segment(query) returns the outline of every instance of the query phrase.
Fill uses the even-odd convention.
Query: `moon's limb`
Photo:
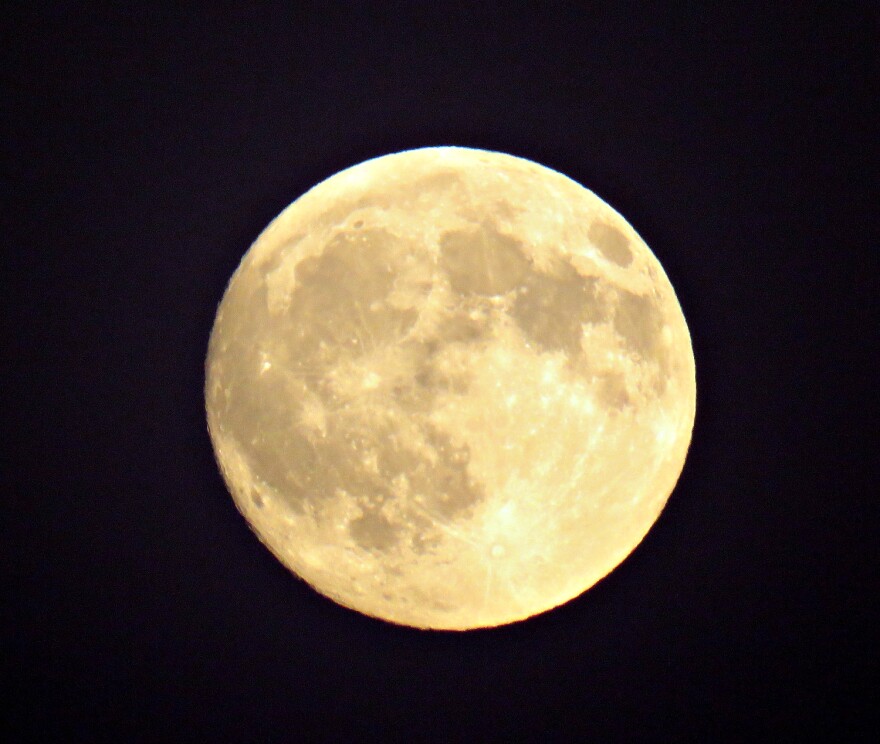
[[[368,161],[321,183],[281,213],[251,248],[233,277],[219,310],[208,353],[206,391],[209,427],[224,475],[240,510],[278,558],[323,593],[366,614],[413,626],[458,629],[503,624],[549,609],[583,592],[615,567],[640,542],[663,508],[683,466],[693,424],[695,401],[694,363],[688,331],[672,287],[655,257],[627,222],[591,192],[556,172],[511,156],[461,148],[427,148]]]

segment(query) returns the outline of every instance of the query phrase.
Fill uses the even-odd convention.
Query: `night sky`
[[[2,23],[2,451],[2,725],[15,741],[714,741],[787,734],[874,741],[866,716],[878,703],[878,478],[875,470],[878,302],[877,222],[868,169],[876,139],[868,112],[879,25],[878,12],[807,3],[674,12],[656,3],[571,4],[419,3],[194,3],[189,9],[63,2],[5,8]],[[242,254],[278,211],[319,181],[368,157],[444,143],[521,155],[562,172],[599,194],[635,227],[665,267],[690,325],[697,367],[697,418],[685,470],[660,520],[629,559],[591,591],[556,610],[516,625],[462,634],[417,631],[370,619],[333,604],[293,577],[258,541],[232,503],[215,463],[203,411],[204,357],[217,303]]]

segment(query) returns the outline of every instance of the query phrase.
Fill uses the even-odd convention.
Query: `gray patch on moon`
[[[490,330],[488,319],[484,316],[473,317],[463,308],[456,308],[440,320],[436,334],[436,339],[431,342],[433,346],[431,350],[433,354],[441,344],[456,343],[475,343],[483,341],[487,336]]]
[[[218,325],[210,340],[209,356],[232,353],[237,359],[247,354],[252,340],[261,336],[265,328],[265,315],[260,311],[267,305],[267,289],[265,284],[233,279],[227,288],[221,308],[223,323]],[[231,385],[228,376],[237,374],[246,386],[250,381],[246,371],[235,365],[231,371],[225,367],[222,368],[223,378],[220,384],[227,389]]]
[[[265,420],[258,428],[258,437],[248,440],[245,428],[240,425],[241,435],[240,446],[242,454],[253,471],[259,474],[260,479],[276,493],[278,498],[298,514],[305,514],[305,504],[322,485],[315,477],[318,468],[319,454],[313,444],[294,427],[293,422],[285,421],[274,426]],[[258,507],[263,505],[255,498],[254,502]]]
[[[602,253],[608,260],[623,267],[629,266],[634,258],[629,246],[629,240],[618,228],[603,222],[594,222],[590,227],[588,235],[590,240]]]
[[[621,372],[607,371],[601,377],[598,385],[597,392],[600,401],[610,408],[617,409],[622,409],[630,403],[630,397],[627,388],[625,376]]]
[[[392,524],[386,517],[376,510],[370,510],[349,523],[349,533],[356,544],[367,550],[384,551],[396,545],[399,539],[400,528]]]
[[[397,546],[406,533],[411,548],[418,553],[430,550],[431,544],[426,534],[432,526],[453,521],[486,497],[481,488],[468,476],[469,448],[454,445],[448,436],[426,424],[424,429],[429,449],[420,450],[394,444],[386,437],[378,437],[372,441],[379,473],[367,473],[361,465],[360,472],[345,473],[344,482],[351,491],[351,482],[369,484],[369,488],[354,494],[364,513],[349,524],[349,534],[359,547],[372,551],[386,551]],[[393,522],[380,511],[382,503],[391,497],[384,484],[400,482],[402,478],[407,484],[406,495],[397,499],[406,515],[406,528]]]
[[[463,395],[467,393],[470,384],[471,374],[465,369],[444,369],[441,365],[427,362],[415,373],[414,380],[416,385],[420,390],[429,391],[432,396],[439,392],[449,392],[459,395]]]
[[[416,320],[416,310],[393,308],[386,300],[398,274],[400,247],[393,236],[382,230],[363,230],[337,235],[319,255],[304,259],[296,268],[297,285],[286,311],[277,317],[268,315],[265,283],[232,282],[224,302],[231,318],[212,339],[212,346],[226,344],[225,354],[248,362],[223,367],[221,384],[224,428],[235,433],[242,454],[252,469],[296,513],[310,512],[319,515],[326,500],[347,483],[364,481],[362,454],[353,447],[351,423],[337,420],[339,402],[328,384],[327,374],[346,360],[356,359],[382,345],[395,345]],[[326,417],[324,438],[302,427],[303,407],[310,394]],[[267,346],[260,341],[265,338],[281,338],[286,343]],[[372,484],[374,491],[388,492],[384,484]],[[270,363],[261,370],[261,352]],[[373,437],[369,432],[359,438],[365,442]],[[278,406],[278,400],[288,401],[287,406]]]
[[[406,478],[411,502],[422,505],[427,515],[443,521],[451,519],[474,506],[485,497],[482,488],[471,480],[467,470],[470,460],[470,449],[466,446],[456,446],[448,436],[429,424],[425,424],[424,429],[428,449],[421,451],[404,446],[385,445],[377,450],[379,471],[384,482],[393,482],[402,477]]]
[[[440,263],[449,278],[453,290],[464,295],[475,294],[485,296],[504,294],[519,286],[531,268],[521,248],[521,242],[499,232],[490,222],[485,222],[475,229],[444,232],[440,241]]]
[[[429,551],[433,544],[429,533],[416,538],[414,528],[430,533],[431,525],[453,519],[485,496],[468,475],[469,449],[454,445],[447,435],[426,423],[438,392],[466,393],[470,372],[442,365],[441,354],[455,344],[480,343],[488,328],[485,319],[471,317],[465,305],[452,307],[425,339],[402,341],[417,319],[417,309],[394,307],[388,299],[401,272],[402,261],[413,249],[385,230],[360,228],[336,235],[320,254],[303,259],[296,267],[296,285],[286,310],[278,316],[262,315],[252,328],[238,330],[251,339],[271,334],[286,341],[272,352],[272,363],[253,384],[240,386],[245,393],[230,423],[239,434],[243,456],[293,513],[311,515],[319,525],[335,510],[328,508],[334,503],[356,503],[360,513],[346,524],[354,544],[370,552],[386,552],[405,542],[414,550]],[[333,377],[388,346],[402,349],[416,372],[411,378],[399,379],[380,402],[372,402],[370,388],[349,390],[341,399],[334,390]],[[423,432],[425,444],[399,442],[397,421],[413,421]],[[302,419],[309,397],[321,411],[321,431],[304,427]],[[408,514],[405,525],[384,510],[383,505],[397,501]],[[392,484],[404,477],[408,486],[406,498],[392,496]],[[273,403],[280,399],[289,401],[287,408]],[[491,260],[492,251],[487,246],[486,259]]]
[[[473,348],[485,343],[491,330],[489,320],[484,316],[472,318],[465,307],[457,307],[440,319],[433,334],[413,346],[418,349],[413,380],[415,389],[421,397],[430,395],[432,400],[438,391],[466,394],[470,385],[471,371],[463,367],[444,365],[441,360],[443,352],[457,345],[461,345]]]
[[[647,295],[639,295],[617,288],[617,301],[613,320],[614,328],[625,341],[628,347],[635,352],[644,360],[656,360],[660,347],[661,335],[664,322],[663,315],[656,301]]]
[[[411,480],[414,492],[426,494],[426,502],[433,513],[439,516],[441,520],[452,520],[470,509],[485,497],[483,491],[469,476],[470,449],[468,445],[456,446],[448,435],[430,425],[427,429],[427,438],[437,457],[426,470],[417,470]]]
[[[502,199],[493,202],[491,213],[506,219],[514,219],[525,211],[522,207],[517,207],[506,200]]]
[[[411,200],[413,194],[444,192],[462,185],[462,177],[460,172],[451,169],[449,170],[441,170],[437,172],[429,174],[418,180],[413,184],[407,184],[404,188],[400,190],[398,203],[401,201],[406,202],[408,196]]]
[[[595,278],[582,276],[568,260],[558,262],[552,273],[533,271],[527,274],[511,311],[517,323],[527,337],[544,351],[563,351],[571,358],[579,357],[581,353],[582,324],[603,320],[604,310],[596,295],[597,282]]]
[[[355,421],[340,422],[328,416],[327,435],[320,437],[310,438],[300,432],[294,419],[284,431],[276,433],[278,444],[267,438],[257,449],[242,447],[251,465],[276,492],[279,499],[298,514],[310,514],[320,523],[328,506],[342,491],[354,498],[363,510],[365,519],[360,522],[360,534],[364,536],[379,529],[377,519],[370,517],[390,495],[387,483],[365,465],[365,457],[380,449],[389,432],[387,427],[361,416]],[[369,548],[386,543],[390,534],[385,531],[381,540],[377,536]]]
[[[323,367],[344,357],[356,357],[380,345],[394,343],[416,322],[416,310],[395,308],[386,301],[398,273],[397,266],[401,250],[396,237],[381,229],[361,229],[354,232],[340,234],[330,241],[322,253],[305,259],[296,267],[297,287],[292,296],[289,308],[283,315],[281,333],[288,341],[286,363],[292,372],[313,375],[316,362]]]

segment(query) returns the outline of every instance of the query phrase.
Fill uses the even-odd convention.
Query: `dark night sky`
[[[780,10],[737,8],[673,13],[659,4],[532,4],[540,11],[457,9],[445,3],[334,5],[216,3],[214,12],[59,2],[21,4],[2,18],[3,431],[3,726],[19,741],[261,741],[716,740],[816,732],[842,741],[868,737],[867,714],[877,703],[878,481],[871,465],[879,434],[869,395],[878,381],[877,235],[867,167],[875,143],[867,108],[878,35],[878,13],[792,2]],[[506,151],[554,167],[597,192],[632,223],[662,262],[678,294],[693,337],[699,383],[694,440],[679,484],[658,523],[632,557],[593,590],[553,612],[505,628],[462,634],[425,633],[377,622],[336,606],[296,580],[259,544],[235,509],[215,465],[202,409],[203,362],[216,304],[241,256],[269,219],[311,186],[346,166],[389,152],[439,143]]]

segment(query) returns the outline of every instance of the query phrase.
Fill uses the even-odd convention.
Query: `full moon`
[[[216,457],[237,506],[259,538],[286,566],[320,592],[347,607],[386,621],[422,628],[462,630],[510,623],[545,611],[578,596],[614,569],[638,545],[658,517],[682,471],[695,415],[695,367],[689,332],[673,288],[658,260],[628,222],[591,191],[552,169],[507,154],[457,147],[430,147],[380,157],[346,169],[317,185],[281,212],[247,252],[230,281],[216,315],[206,360],[206,414]]]

